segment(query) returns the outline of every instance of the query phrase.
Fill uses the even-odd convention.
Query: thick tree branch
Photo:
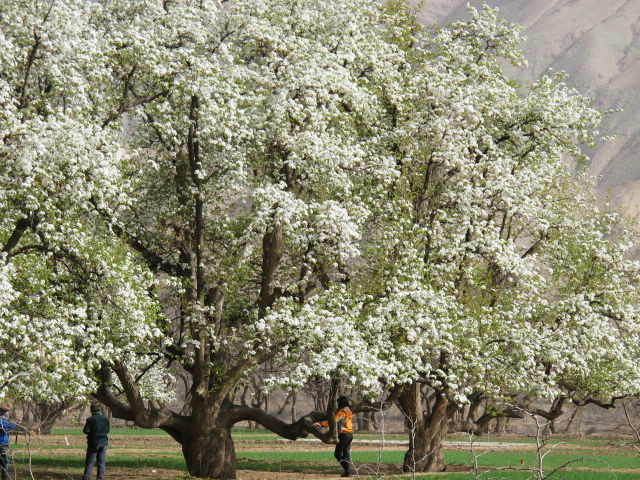
[[[616,402],[626,397],[626,395],[616,396],[612,397],[610,401],[608,402],[601,401],[597,399],[593,398],[589,398],[582,400],[572,398],[572,402],[576,405],[581,407],[590,404],[592,404],[604,409],[612,409],[616,408]]]
[[[112,392],[113,384],[111,377],[111,370],[105,366],[100,369],[99,374],[101,384],[96,395],[98,399],[108,406],[117,418],[134,421],[136,425],[145,428],[161,428],[168,432],[177,440],[189,431],[189,418],[180,415],[166,408],[156,408],[150,405],[147,407],[133,378],[124,364],[117,361],[113,366],[113,370],[117,375],[124,390],[128,405],[120,401]]]
[[[271,307],[275,299],[273,283],[276,270],[282,256],[282,247],[283,243],[282,236],[282,225],[275,225],[271,231],[266,233],[263,238],[263,257],[262,262],[261,285],[259,296],[259,314],[261,317],[265,315],[267,308]]]
[[[200,145],[198,137],[199,133],[199,110],[200,104],[198,96],[193,95],[191,99],[190,114],[190,124],[187,143],[189,160],[190,174],[193,183],[196,188],[195,196],[194,215],[194,221],[195,225],[192,242],[195,252],[195,271],[193,276],[196,282],[195,287],[198,301],[203,302],[205,291],[205,283],[203,263],[204,235],[205,226],[204,223],[204,203],[202,197],[202,168],[200,154]]]
[[[131,375],[125,365],[121,362],[115,362],[113,366],[114,371],[118,377],[125,393],[128,402],[136,417],[136,424],[140,418],[140,420],[145,420],[149,412],[149,411],[146,407],[143,399],[135,382],[135,380]],[[157,425],[153,425],[155,428]]]
[[[11,252],[6,256],[7,260],[11,258],[31,251],[39,251],[44,253],[51,252],[51,250],[45,246],[36,244],[31,245],[27,245],[16,249]]]
[[[350,407],[353,413],[370,412],[378,412],[389,409],[391,407],[396,403],[399,397],[402,392],[402,387],[395,387],[383,401],[379,402],[362,402],[354,404]]]
[[[563,408],[566,401],[569,397],[556,397],[553,402],[551,407],[549,410],[545,410],[537,408],[529,409],[528,412],[539,416],[547,420],[552,421],[561,416],[564,412]]]
[[[34,228],[37,224],[37,220],[34,215],[30,215],[30,216],[19,219],[16,223],[13,231],[9,238],[6,242],[2,249],[2,252],[7,253],[11,252],[12,249],[16,247],[25,232],[29,227]]]
[[[271,350],[263,350],[247,358],[242,358],[238,361],[230,368],[225,372],[224,379],[218,386],[212,399],[212,404],[218,408],[222,406],[239,381],[249,369],[266,361],[272,354]],[[226,363],[226,359],[219,356],[214,360],[216,364],[222,364]]]
[[[247,406],[233,406],[224,418],[226,426],[230,427],[241,421],[254,421],[269,430],[284,438],[295,440],[299,438],[305,438],[311,433],[325,443],[336,443],[335,435],[325,432],[320,427],[316,427],[312,424],[326,419],[326,412],[312,412],[304,416],[294,423],[289,424],[280,420],[260,409]]]
[[[26,62],[25,72],[20,92],[20,98],[19,102],[18,109],[22,109],[26,106],[27,100],[27,92],[29,79],[31,72],[32,68],[36,58],[36,54],[40,45],[40,36],[34,33],[34,43],[29,51]]]
[[[108,214],[98,207],[97,203],[92,200],[91,203],[99,214],[106,220],[110,222],[111,228],[116,235],[141,255],[148,267],[153,271],[161,271],[175,277],[183,277],[189,273],[178,264],[173,263],[166,260],[147,246],[139,239],[134,235],[126,231],[118,225],[112,222],[111,218]]]
[[[135,415],[133,409],[119,399],[113,392],[113,388],[114,388],[111,369],[106,366],[102,366],[98,372],[98,379],[100,384],[96,393],[95,392],[95,397],[109,408],[115,417],[125,420],[131,421],[135,421]]]
[[[134,101],[127,104],[123,103],[116,112],[114,112],[105,119],[102,125],[103,130],[105,128],[123,114],[137,107],[145,104],[150,103],[163,96],[167,96],[170,90],[166,89],[148,96],[140,98]]]

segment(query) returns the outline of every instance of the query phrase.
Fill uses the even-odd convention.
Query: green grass
[[[157,468],[179,470],[186,471],[186,464],[182,456],[149,456],[143,457],[138,454],[134,456],[128,456],[120,455],[107,457],[107,463],[108,467],[117,468]],[[77,468],[84,468],[84,456],[50,455],[32,455],[31,461],[32,465],[56,467]],[[17,465],[24,464],[28,462],[26,455],[15,454],[14,460]]]
[[[152,429],[145,429],[137,427],[116,427],[111,429],[110,435],[123,436],[169,436],[165,431],[156,428]],[[233,429],[232,433],[233,437],[248,440],[268,440],[282,438],[267,430],[258,430],[242,428],[237,429]],[[53,428],[52,435],[59,436],[82,436],[86,435],[82,431],[82,426],[75,427]]]
[[[578,454],[573,453],[569,454],[550,454],[546,456],[544,464],[546,468],[554,468],[561,465],[570,460],[585,458],[597,460],[593,461],[578,462],[571,464],[571,468],[591,468],[640,469],[640,457],[633,455],[624,455]],[[265,460],[287,462],[334,462],[333,453],[328,446],[327,451],[307,452],[284,452],[280,451],[270,452],[238,452],[238,457],[254,460]],[[490,452],[478,458],[478,464],[484,466],[521,466],[521,460],[525,460],[525,465],[530,467],[536,464],[535,454],[530,453]],[[381,454],[381,463],[401,463],[405,453],[401,451],[356,451],[351,453],[355,462],[364,463],[376,463]],[[470,465],[473,463],[471,454],[467,452],[453,451],[446,451],[445,455],[446,463]]]
[[[261,441],[273,441],[283,438],[267,430],[260,430],[241,428],[232,430],[232,437],[238,440]],[[117,427],[110,430],[110,435],[115,436],[170,436],[161,429],[144,429],[136,427]],[[54,428],[52,434],[58,436],[84,436],[81,426],[77,428]],[[366,440],[381,440],[383,436],[375,434],[357,434],[355,439]],[[386,435],[385,440],[407,440],[406,435]]]
[[[590,458],[594,460],[572,463],[569,468],[620,469],[640,469],[640,457],[632,455],[608,455],[548,454],[544,463],[546,469],[555,468],[572,459]],[[307,465],[311,463],[324,463],[331,464],[335,462],[332,450],[312,452],[262,452],[237,452],[238,458],[246,462],[259,462],[278,463],[282,465],[290,465],[303,462]],[[156,463],[167,461],[173,465],[185,465],[181,452],[165,452],[144,457],[135,452],[123,452],[109,456],[109,464],[116,466],[156,466],[162,468]],[[491,452],[478,458],[479,465],[487,467],[504,466],[520,467],[523,459],[526,467],[534,466],[536,460],[534,454]],[[355,462],[374,464],[379,461],[386,464],[400,464],[405,456],[403,451],[357,451],[351,453]],[[40,464],[52,464],[69,465],[75,462],[83,463],[83,457],[78,455],[52,455],[32,454],[33,462]],[[472,465],[472,457],[468,452],[449,451],[444,453],[447,464],[457,464]],[[27,457],[24,453],[15,453],[16,462]],[[184,467],[165,467],[179,469]]]
[[[260,429],[234,428],[232,434],[234,438],[245,440],[274,440],[281,437],[267,430]],[[111,435],[142,436],[169,436],[162,429],[145,429],[137,427],[116,427],[111,430]],[[597,446],[607,445],[608,440],[598,439],[579,440],[574,437],[558,436],[551,439],[553,443],[563,442],[570,445]],[[475,443],[494,442],[513,443],[534,444],[536,439],[519,437],[515,438],[503,437],[482,436],[473,438]],[[53,428],[52,435],[83,436],[82,427]],[[382,440],[382,435],[375,433],[355,433],[355,440]],[[407,434],[393,433],[384,435],[385,440],[392,441],[408,441]],[[445,441],[468,442],[468,436],[459,434],[447,435]]]
[[[595,438],[580,440],[574,436],[558,435],[549,437],[549,443],[557,444],[558,443],[564,443],[572,445],[597,446],[609,445],[610,439]],[[483,436],[473,436],[474,443],[494,442],[509,443],[535,444],[536,440],[534,437],[528,437],[520,436],[516,437],[504,436],[481,435]],[[445,441],[463,442],[468,443],[470,438],[465,434],[454,433],[446,436]]]
[[[587,458],[592,460],[573,463],[553,476],[551,480],[640,480],[639,472],[620,472],[621,469],[640,469],[640,457],[622,449],[598,453],[596,448],[608,442],[604,440],[581,440],[559,437],[552,439],[554,443],[565,441],[564,451],[555,451],[546,456],[544,465],[547,472],[573,459]],[[251,452],[238,452],[238,469],[275,472],[279,471],[334,474],[340,470],[333,456],[333,447],[326,444],[322,450],[306,452],[293,451]],[[111,447],[108,463],[109,467],[140,469],[157,468],[186,472],[186,465],[182,455],[177,448],[169,448],[166,443],[160,443],[168,448],[154,452],[122,452],[117,450],[130,447]],[[520,438],[486,438],[476,438],[476,451],[481,452],[483,440],[494,441],[498,440],[507,443],[523,443],[528,452],[489,452],[480,456],[477,461],[481,467],[488,468],[510,466],[517,468],[533,468],[537,458],[528,445],[532,440]],[[37,445],[32,443],[32,464],[36,466],[82,469],[84,464],[84,455],[64,454],[65,450],[84,448],[84,445]],[[367,451],[356,451],[351,453],[357,465],[382,463],[401,465],[404,455],[403,451],[377,451],[374,446]],[[267,430],[233,429],[233,437],[238,440],[274,441],[279,437]],[[484,480],[497,479],[524,480],[533,478],[530,471],[514,470],[487,472],[480,478]],[[157,429],[124,428],[119,427],[112,430],[111,435],[136,436],[168,436],[164,431]],[[445,451],[446,464],[471,465],[474,457],[467,451]],[[421,480],[472,480],[473,476],[468,473],[449,473],[444,475],[419,475],[414,478]],[[82,436],[81,428],[54,428],[54,435]],[[23,451],[15,454],[16,465],[27,463],[24,444],[17,444],[13,447]],[[357,439],[381,439],[380,435],[374,433],[356,434]],[[406,435],[385,435],[386,440],[406,440]],[[594,447],[584,452],[570,449],[575,445]],[[447,440],[464,442],[466,438],[458,436],[449,436]],[[570,470],[578,468],[592,468],[600,471]],[[405,474],[386,478],[412,478]],[[62,455],[50,455],[49,451],[59,450]],[[360,478],[373,478],[365,474]]]
[[[569,468],[589,468],[604,469],[608,468],[621,469],[640,469],[640,457],[633,455],[606,455],[586,452],[577,454],[573,453],[562,454],[558,453],[550,453],[545,457],[543,465],[548,469],[560,466],[570,460],[585,459],[591,459],[588,461],[581,461],[570,464]],[[520,466],[521,460],[525,460],[525,466],[530,467],[536,465],[536,456],[532,453],[502,452],[491,452],[481,456],[478,460],[479,465],[492,467],[499,466]],[[472,465],[472,457],[470,453],[457,451],[449,451],[445,453],[445,458],[447,463]]]
[[[550,478],[553,480],[638,480],[638,473],[600,472],[578,471],[564,471],[557,473]],[[514,480],[532,480],[532,472],[522,471],[504,471],[502,472],[488,472],[479,478],[483,480],[497,479]],[[466,473],[452,473],[444,475],[416,475],[415,480],[473,480],[473,475]]]

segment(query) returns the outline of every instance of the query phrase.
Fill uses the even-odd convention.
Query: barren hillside
[[[611,192],[629,213],[640,213],[640,0],[488,0],[490,5],[499,7],[502,16],[523,26],[526,40],[522,47],[529,62],[529,68],[516,74],[525,82],[533,80],[548,68],[569,72],[571,81],[581,92],[593,96],[598,107],[605,110],[622,108],[622,112],[608,115],[601,131],[616,134],[615,140],[601,144],[591,153],[591,173],[597,177],[599,190],[604,195]],[[425,0],[419,14],[423,24],[447,23],[465,16],[467,0]],[[409,0],[414,5],[420,4],[420,0]]]

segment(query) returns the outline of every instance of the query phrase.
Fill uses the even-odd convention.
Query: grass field
[[[238,478],[245,480],[305,479],[310,480],[336,478],[341,470],[332,455],[332,446],[314,442],[287,442],[268,432],[238,429],[234,433],[238,463]],[[107,466],[109,479],[118,480],[165,479],[169,480],[189,478],[179,445],[162,431],[131,428],[114,428],[111,433]],[[563,443],[545,457],[544,468],[546,472],[572,461],[568,466],[550,478],[561,480],[640,480],[640,455],[626,447],[601,440],[581,440],[562,437]],[[32,437],[28,445],[19,437],[20,442],[13,445],[12,450],[16,480],[30,479],[28,464],[30,459],[35,480],[80,480],[84,461],[84,438],[79,428],[59,428],[50,436]],[[463,437],[451,436],[444,452],[449,471],[436,475],[403,475],[399,468],[402,462],[405,447],[396,443],[406,439],[401,435],[385,435],[392,444],[354,443],[352,456],[360,478],[402,478],[458,480],[474,479],[471,469],[474,462],[469,446],[462,443]],[[474,446],[483,480],[496,479],[533,480],[532,470],[536,465],[535,447],[528,438],[517,439],[509,438],[504,445],[483,442],[480,438]],[[356,440],[380,440],[381,436],[373,434],[355,434]]]

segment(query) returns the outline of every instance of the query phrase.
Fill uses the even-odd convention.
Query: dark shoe
[[[340,477],[349,477],[351,476],[351,472],[350,471],[346,471],[340,475],[342,476]]]

